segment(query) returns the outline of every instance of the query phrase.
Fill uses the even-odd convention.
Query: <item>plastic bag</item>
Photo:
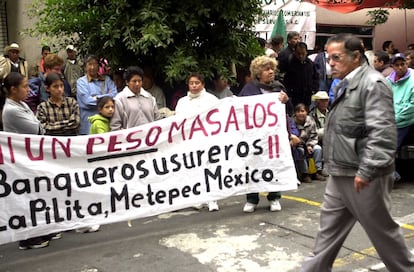
[[[308,159],[308,174],[314,174],[318,171],[317,170],[314,159],[313,157],[312,157]]]

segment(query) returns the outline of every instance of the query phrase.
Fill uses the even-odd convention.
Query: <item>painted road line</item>
[[[414,231],[414,226],[409,224],[410,223],[414,222],[414,213],[401,217],[395,218],[395,220],[402,228]]]
[[[321,203],[313,201],[299,197],[290,196],[286,195],[282,195],[282,198],[285,199],[291,200],[307,204],[313,206],[321,207]]]
[[[401,228],[414,231],[414,225],[408,224],[414,222],[414,213],[402,217],[398,217],[393,219],[400,225]],[[282,198],[285,199],[291,200],[310,205],[312,206],[321,207],[322,203],[310,200],[304,198],[286,195],[282,195]]]
[[[375,258],[380,260],[380,258],[377,253],[375,248],[373,247],[369,247],[371,248],[364,249],[357,252],[355,252],[343,258],[337,258],[334,263],[334,267],[339,268],[352,263],[356,261],[360,261],[366,258],[367,257]],[[369,270],[376,271],[380,270],[386,266],[381,262],[370,267]],[[411,233],[403,236],[405,239],[409,239],[414,237],[414,233]],[[414,249],[410,251],[414,254]],[[352,249],[348,248],[346,249],[350,250]]]
[[[400,226],[401,228],[414,231],[414,226],[409,224],[401,223],[397,221],[396,221]]]
[[[376,251],[374,247],[369,247],[371,248],[364,249],[353,253],[343,258],[337,258],[334,263],[333,267],[338,268],[343,267],[356,261],[360,261],[368,257],[379,259]],[[394,219],[400,226],[402,228],[409,230],[414,230],[414,225],[407,224],[413,222],[414,222],[414,213],[403,217],[399,217]],[[321,203],[314,201],[309,200],[304,198],[285,195],[282,195],[282,198],[295,201],[317,207],[321,207]],[[381,262],[370,267],[368,270],[377,271],[385,267]],[[405,239],[414,237],[414,233],[403,235]]]
[[[377,253],[374,247],[369,247],[371,248],[364,249],[353,253],[349,255],[342,258],[336,258],[333,265],[334,268],[339,268],[360,261],[364,260],[367,257],[378,259],[380,258],[378,256],[377,258]]]
[[[381,263],[376,264],[370,267],[369,270],[370,271],[376,271],[386,268],[385,264],[381,262]],[[414,254],[414,250],[411,250],[411,253]]]

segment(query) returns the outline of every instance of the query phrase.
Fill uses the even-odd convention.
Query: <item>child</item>
[[[112,97],[108,96],[104,96],[97,101],[98,114],[88,117],[88,119],[91,124],[89,134],[98,134],[102,133],[109,132],[111,131],[110,126],[110,120],[114,113],[114,100]]]
[[[78,135],[80,123],[80,115],[78,103],[73,97],[64,97],[64,81],[61,75],[56,73],[48,73],[44,82],[46,91],[49,96],[47,100],[40,103],[37,108],[36,115],[37,118],[41,123],[44,129],[46,135],[61,136],[74,136]]]
[[[48,99],[42,102],[37,106],[36,117],[40,122],[45,132],[44,135],[63,136],[74,136],[78,135],[80,120],[79,106],[76,100],[71,97],[65,97],[64,92],[64,81],[61,74],[51,72],[46,75],[44,83],[45,90],[48,95]],[[60,239],[63,235],[59,232],[50,234],[49,237],[51,240]]]
[[[98,134],[108,132],[110,132],[110,127],[109,122],[114,113],[114,99],[109,96],[105,96],[98,99],[97,104],[98,111],[99,113],[92,116],[88,117],[88,119],[91,124],[89,134]],[[101,225],[94,225],[90,227],[79,228],[75,232],[85,233],[89,233],[98,231]]]
[[[308,183],[312,181],[310,176],[308,173],[308,162],[307,160],[309,157],[313,157],[317,170],[317,171],[314,177],[317,180],[323,181],[327,179],[321,174],[322,170],[322,148],[318,144],[318,137],[316,129],[316,124],[314,120],[309,116],[307,114],[306,106],[302,103],[298,103],[295,108],[294,120],[299,131],[299,137],[301,140],[301,142],[295,151],[295,159],[301,182]]]

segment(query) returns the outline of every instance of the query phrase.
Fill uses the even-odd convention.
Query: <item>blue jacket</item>
[[[115,97],[117,93],[117,89],[114,83],[109,76],[105,76],[102,80],[93,80],[89,81],[86,75],[77,80],[77,100],[79,105],[80,111],[81,122],[80,127],[80,135],[89,135],[90,125],[91,125],[88,119],[89,116],[92,116],[98,113],[97,104],[97,99],[104,96],[108,96]]]
[[[315,59],[314,62],[317,73],[318,71],[319,79],[319,90],[327,91],[331,88],[330,87],[329,83],[331,83],[331,80],[329,80],[326,69],[326,65],[327,61],[325,53],[327,52],[323,51],[318,54]]]
[[[32,78],[29,80],[29,84],[30,90],[28,97],[24,100],[26,102],[33,112],[36,112],[37,108],[37,107],[41,102],[46,101],[48,100],[49,96],[50,95],[46,92],[45,81],[45,77],[43,73],[39,73],[39,77]],[[67,97],[72,97],[71,88],[68,82],[64,79],[63,78],[64,88],[64,95]]]

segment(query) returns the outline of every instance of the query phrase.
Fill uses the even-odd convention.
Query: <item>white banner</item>
[[[309,49],[313,49],[315,45],[316,31],[316,6],[313,4],[299,0],[262,0],[262,8],[268,17],[256,24],[254,31],[257,32],[259,36],[265,39],[270,39],[274,24],[276,21],[279,10],[282,8],[285,20],[287,33],[291,31],[298,31],[301,35],[301,40],[307,44]]]
[[[45,234],[99,224],[105,224],[156,215],[231,196],[255,192],[283,191],[297,188],[295,167],[292,159],[286,126],[285,107],[277,100],[277,93],[256,96],[227,98],[219,101],[216,106],[200,114],[185,118],[174,116],[156,122],[125,130],[102,134],[71,137],[61,137],[0,133],[0,221],[0,244]]]

